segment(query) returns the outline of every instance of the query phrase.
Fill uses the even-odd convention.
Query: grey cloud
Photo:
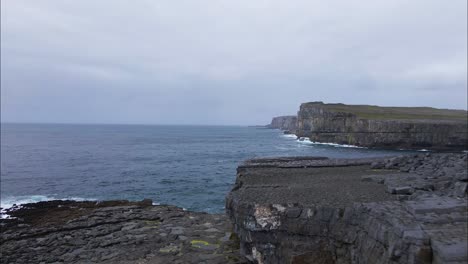
[[[17,0],[2,2],[1,45],[2,121],[21,122],[149,123],[264,124],[274,115],[295,113],[301,102],[316,100],[331,102],[390,105],[420,105],[450,108],[466,108],[467,68],[467,0],[325,1],[152,1],[126,1]]]

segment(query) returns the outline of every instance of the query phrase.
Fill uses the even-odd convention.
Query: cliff
[[[311,141],[336,143],[379,148],[410,149],[453,150],[466,150],[468,143],[467,111],[459,110],[438,109],[425,107],[383,107],[364,105],[325,104],[321,102],[302,103],[298,114],[296,134],[299,137],[308,137]]]
[[[279,129],[283,130],[292,131],[292,132],[296,130],[296,126],[297,118],[296,116],[281,116],[277,117],[274,117],[272,120],[270,125],[268,126],[271,128]]]
[[[429,154],[424,155],[397,157],[385,160],[373,159],[333,159],[306,157],[255,159],[246,162],[238,168],[236,184],[226,199],[226,209],[240,240],[241,253],[253,262],[269,264],[282,263],[372,263],[466,263],[468,258],[467,172],[467,154]]]

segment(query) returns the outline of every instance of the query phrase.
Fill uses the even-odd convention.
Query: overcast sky
[[[315,101],[402,106],[426,106],[467,109],[467,0],[294,0],[230,0],[176,0],[99,0],[11,0],[1,2],[1,116],[3,122],[108,123],[179,124],[266,124],[272,116],[296,113],[301,102]]]

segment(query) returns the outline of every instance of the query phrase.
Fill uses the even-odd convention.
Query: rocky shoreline
[[[155,205],[148,199],[140,202],[118,201],[90,202],[55,201],[26,204],[8,213],[15,219],[0,219],[0,258],[4,263],[257,263],[468,263],[467,173],[468,159],[467,154],[428,153],[389,158],[353,159],[329,159],[325,157],[292,157],[255,159],[247,161],[238,168],[236,183],[226,199],[226,214],[211,214],[186,211],[175,206]]]
[[[237,237],[231,233],[231,226],[226,216],[222,214],[211,214],[185,211],[178,207],[162,205],[154,206],[150,199],[140,202],[118,201],[90,202],[62,201],[54,201],[26,204],[20,209],[9,212],[14,219],[0,219],[1,234],[0,239],[0,263],[150,263],[247,263],[239,254]]]

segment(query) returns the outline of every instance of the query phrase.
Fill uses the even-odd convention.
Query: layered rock
[[[294,132],[296,129],[297,116],[280,116],[278,117],[274,117],[272,120],[270,125],[268,126],[271,128],[280,129],[282,130]]]
[[[311,141],[335,143],[380,148],[417,149],[448,150],[466,150],[468,145],[467,111],[461,110],[452,110],[423,107],[382,107],[363,105],[326,104],[319,102],[301,104],[298,114],[296,134],[299,137],[308,137]]]
[[[362,159],[347,160],[319,158],[301,158],[257,159],[248,161],[239,167],[235,186],[227,197],[226,204],[227,212],[241,241],[241,253],[253,261],[259,263],[464,263],[468,262],[467,249],[467,174],[466,170],[467,154],[429,154],[380,160]]]
[[[23,205],[21,209],[10,212],[14,219],[0,219],[0,263],[156,263],[246,263],[238,252],[238,243],[230,233],[230,226],[225,215],[212,215],[204,213],[191,212],[172,206],[153,206],[150,200],[140,202],[116,201],[94,202],[54,201]]]

